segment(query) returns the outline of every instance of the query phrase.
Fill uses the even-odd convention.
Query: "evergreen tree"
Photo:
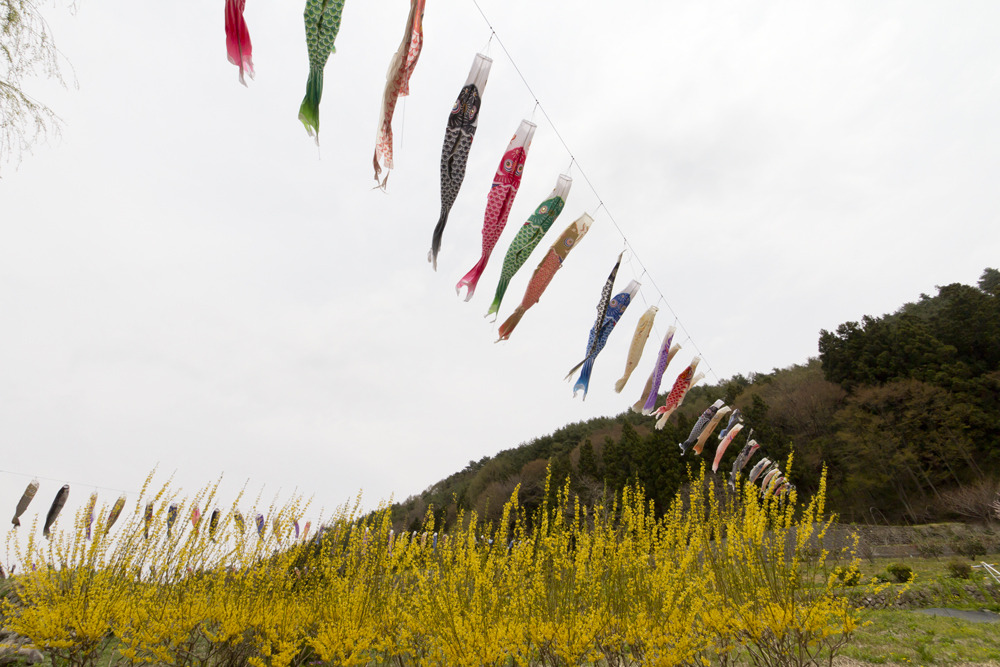
[[[591,440],[588,437],[580,448],[579,467],[579,474],[585,476],[595,478],[599,478],[600,474],[598,468],[596,458]]]

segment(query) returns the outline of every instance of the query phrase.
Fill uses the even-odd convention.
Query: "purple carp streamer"
[[[666,333],[660,347],[657,361],[651,376],[651,380],[648,384],[649,388],[646,394],[645,400],[641,409],[642,414],[646,415],[651,414],[654,409],[663,375],[671,359],[672,345],[673,338],[676,330],[676,326],[671,326]]]
[[[694,455],[700,455],[715,429],[721,421],[732,409],[728,406],[722,406],[698,437],[693,449]]]
[[[145,508],[144,515],[144,539],[148,540],[149,536],[149,528],[153,520],[154,516],[154,506],[152,502],[148,502]]]
[[[238,511],[234,511],[233,516],[234,524],[238,531],[241,536],[246,533],[246,529],[245,521],[243,515]]]
[[[678,444],[682,455],[686,454],[687,450],[695,444],[702,432],[723,406],[725,402],[721,398],[707,408],[699,417],[693,426],[686,441]]]
[[[572,178],[563,174],[558,177],[556,185],[551,194],[540,204],[518,232],[507,251],[493,302],[490,306],[486,316],[497,312],[512,277],[520,268],[562,211],[572,184]]]
[[[574,386],[574,398],[579,390],[583,390],[583,400],[585,400],[588,391],[590,378],[596,357],[604,348],[611,333],[632,300],[640,285],[636,281],[632,280],[623,291],[610,300],[604,316],[599,327],[592,328],[590,336],[594,345],[588,340],[588,355],[582,363],[581,374]]]
[[[655,316],[659,309],[655,306],[650,306],[640,318],[637,324],[630,346],[623,376],[615,384],[615,392],[620,393],[638,364],[651,331]]]
[[[345,0],[307,0],[303,14],[309,60],[309,72],[305,96],[299,110],[299,118],[310,136],[314,136],[318,146],[319,140],[319,107],[322,96],[324,68],[330,55],[335,52],[334,43],[339,30]]]
[[[49,538],[51,528],[58,517],[68,498],[70,488],[69,485],[64,485],[59,489],[47,514],[44,525],[43,532],[44,537]]]
[[[737,476],[742,470],[750,459],[760,446],[755,439],[750,439],[741,451],[734,462],[730,474],[730,478],[729,482],[730,488],[735,488],[735,481]]]
[[[639,398],[632,406],[632,412],[641,413],[643,407],[646,403],[646,398],[653,389],[653,378],[656,374],[656,369],[655,367],[649,372],[649,376],[646,380],[646,384],[642,390],[642,394]],[[674,343],[667,353],[667,367],[681,349],[680,343]]]
[[[549,249],[533,273],[521,302],[515,310],[499,327],[499,340],[507,340],[514,329],[522,318],[525,312],[538,301],[556,273],[562,266],[571,251],[586,234],[593,222],[593,218],[585,212],[575,221],[568,226]]]
[[[257,530],[259,537],[263,538],[266,524],[264,516],[262,514],[258,514],[256,518],[256,524]]]
[[[425,0],[411,0],[411,7],[403,40],[389,65],[380,116],[381,120],[376,139],[376,144],[373,161],[376,181],[384,190],[389,174],[379,184],[379,177],[382,170],[382,163],[387,171],[393,169],[393,151],[392,120],[398,97],[409,95],[409,81],[417,63],[423,43],[422,19],[424,12]]]
[[[656,371],[655,367],[645,383],[644,389],[640,398],[631,408],[633,412],[642,413],[648,396],[652,392],[658,392],[658,387],[654,389],[654,382]],[[666,366],[669,366],[673,359],[682,347],[679,343],[673,343],[666,355]]]
[[[733,440],[743,428],[743,423],[738,423],[729,430],[726,436],[718,445],[714,459],[712,469],[713,473],[717,472],[721,460],[726,450]]]
[[[477,54],[466,82],[454,104],[448,120],[443,144],[440,169],[441,195],[441,210],[438,221],[433,232],[431,249],[428,254],[428,260],[437,270],[437,258],[441,246],[443,233],[451,209],[456,199],[464,178],[470,149],[477,128],[479,112],[484,91],[492,63],[491,59],[482,54]]]
[[[456,293],[460,295],[463,287],[467,289],[466,302],[471,299],[496,243],[505,226],[522,178],[524,166],[533,136],[537,126],[529,120],[523,120],[511,140],[497,168],[487,201],[482,234],[482,250],[481,257],[473,267],[456,285]]]
[[[107,533],[113,526],[115,524],[124,508],[126,500],[126,496],[122,495],[117,499],[109,513],[106,522],[105,532]]]
[[[20,526],[20,517],[27,509],[30,503],[36,494],[39,487],[38,479],[30,481],[17,504],[14,516],[11,523],[15,526]]]

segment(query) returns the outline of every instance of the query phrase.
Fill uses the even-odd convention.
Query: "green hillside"
[[[659,511],[672,498],[699,457],[679,455],[678,443],[684,440],[701,412],[718,398],[742,410],[747,426],[726,451],[718,474],[729,471],[749,432],[763,445],[750,464],[764,456],[782,461],[795,449],[791,479],[802,492],[814,491],[824,463],[829,471],[829,504],[846,522],[913,522],[955,518],[972,521],[991,521],[991,506],[1000,490],[1000,270],[986,269],[976,286],[953,284],[938,288],[937,296],[923,295],[893,313],[842,324],[834,332],[820,331],[819,357],[774,372],[739,375],[717,385],[694,387],[663,430],[656,431],[653,419],[627,411],[613,418],[599,418],[569,425],[527,443],[479,460],[393,507],[394,524],[400,529],[417,529],[430,509],[439,525],[450,522],[461,509],[473,509],[486,518],[495,518],[517,484],[523,504],[530,509],[541,501],[547,467],[551,464],[554,480],[571,479],[572,490],[586,504],[631,482],[641,483]],[[711,464],[718,439],[713,435],[700,458]]]

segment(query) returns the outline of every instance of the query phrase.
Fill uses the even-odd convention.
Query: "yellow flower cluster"
[[[303,509],[297,500],[268,512],[278,530],[262,536],[234,529],[235,504],[212,535],[199,520],[183,522],[193,508],[213,506],[215,486],[182,500],[165,487],[152,499],[159,509],[147,527],[144,496],[131,519],[108,534],[103,528],[108,507],[101,510],[91,542],[85,538],[87,517],[78,514],[76,530],[44,545],[31,541],[18,555],[20,573],[3,609],[9,629],[27,637],[56,662],[70,666],[158,664],[199,667],[285,667],[305,664],[458,666],[505,665],[725,665],[738,656],[758,664],[812,664],[838,649],[857,626],[858,611],[837,593],[837,577],[825,569],[823,489],[805,507],[798,507],[794,491],[788,499],[760,498],[752,484],[731,493],[700,473],[660,518],[639,489],[628,489],[608,506],[582,507],[565,488],[554,490],[539,510],[528,514],[519,504],[516,490],[497,525],[482,524],[474,513],[462,514],[448,532],[437,531],[430,512],[423,532],[394,534],[387,508],[363,516],[356,504],[344,507],[310,542],[296,542],[288,531]],[[167,505],[177,505],[169,532]]]

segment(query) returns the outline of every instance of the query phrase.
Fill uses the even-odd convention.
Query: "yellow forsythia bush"
[[[825,487],[802,507],[793,493],[782,499],[761,496],[752,484],[730,490],[700,472],[660,518],[639,488],[629,488],[607,505],[582,507],[566,487],[545,491],[546,503],[529,515],[512,495],[497,526],[482,524],[474,513],[463,513],[447,533],[435,526],[430,512],[423,532],[394,534],[387,508],[364,515],[356,504],[344,507],[309,541],[293,539],[292,526],[304,509],[299,501],[268,509],[263,532],[236,512],[236,502],[209,527],[209,517],[192,518],[192,509],[215,506],[215,485],[185,499],[166,486],[154,494],[145,490],[132,515],[106,531],[107,507],[98,512],[92,540],[86,539],[86,517],[78,514],[74,530],[15,549],[18,565],[3,611],[8,629],[26,637],[58,666],[76,667],[154,664],[199,667],[296,667],[303,664],[428,666],[705,665],[745,662],[757,665],[818,664],[842,647],[858,624],[858,612],[839,591],[821,544],[830,519],[823,515]]]

